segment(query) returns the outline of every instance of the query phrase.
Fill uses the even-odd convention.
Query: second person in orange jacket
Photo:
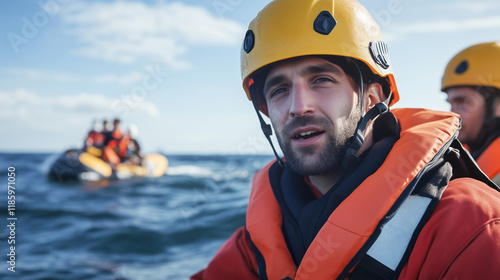
[[[489,42],[471,46],[463,50],[453,57],[447,66],[442,79],[442,89],[448,96],[447,100],[451,106],[451,111],[460,114],[463,123],[458,137],[461,142],[467,145],[482,170],[496,183],[500,186],[500,64],[500,42]]]

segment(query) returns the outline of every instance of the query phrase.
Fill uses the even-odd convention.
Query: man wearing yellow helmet
[[[498,188],[477,167],[456,138],[460,122],[457,114],[419,109],[388,109],[399,97],[386,45],[374,20],[360,4],[352,0],[274,0],[251,22],[243,43],[241,59],[243,86],[256,111],[264,133],[268,139],[272,130],[261,114],[268,115],[286,159],[279,157],[255,174],[245,223],[222,247],[206,268],[190,279],[496,279],[500,272],[497,264],[500,257],[500,196]]]
[[[448,64],[442,79],[442,89],[448,96],[447,100],[451,106],[451,111],[460,114],[462,121],[462,127],[458,136],[459,140],[468,146],[472,155],[476,159],[479,166],[495,183],[500,184],[500,148],[500,42],[489,42],[475,45],[467,48],[457,54]]]

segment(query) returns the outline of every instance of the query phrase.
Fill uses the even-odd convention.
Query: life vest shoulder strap
[[[429,188],[421,186],[403,202],[392,218],[384,225],[379,236],[353,271],[350,278],[354,280],[359,279],[397,279],[407,261],[420,232],[427,222],[435,208],[448,184],[446,179],[446,185],[437,186],[438,192],[431,196],[424,193],[419,193]],[[451,166],[454,178],[471,177],[484,183],[496,190],[500,191],[497,185],[490,181],[486,175],[481,171],[467,150],[466,151],[458,140],[454,140],[443,157],[443,163]],[[429,180],[432,185],[434,180]]]
[[[431,206],[432,198],[416,195],[410,195],[402,204],[391,220],[386,223],[377,239],[354,270],[350,279],[397,279],[403,266],[405,265],[407,258],[410,252],[412,239],[416,239],[421,228],[427,220],[425,217],[435,208]]]

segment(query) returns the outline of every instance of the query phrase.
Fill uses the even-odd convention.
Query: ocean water
[[[51,154],[0,154],[0,229],[0,252],[1,256],[0,279],[149,279],[185,279],[204,267],[234,230],[243,224],[253,175],[274,157],[250,155],[227,156],[167,155],[170,166],[164,177],[111,182],[100,185],[84,183],[62,183],[49,180],[46,176],[50,163],[54,161],[57,155]],[[15,211],[11,217],[8,211],[8,167],[15,167]],[[9,246],[15,246],[15,272],[7,270],[13,263],[7,263],[12,254]],[[15,228],[12,232],[8,226],[15,221]],[[9,240],[15,240],[15,244],[8,244]]]

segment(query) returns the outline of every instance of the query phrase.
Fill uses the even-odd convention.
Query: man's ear
[[[380,84],[375,82],[368,85],[365,91],[364,96],[365,101],[364,99],[365,104],[364,108],[366,108],[365,110],[367,111],[372,108],[376,104],[384,101],[386,98],[381,85]]]
[[[493,100],[495,100],[494,103],[494,109],[493,113],[495,117],[500,117],[500,98],[498,97]],[[487,103],[486,106],[488,106]]]

